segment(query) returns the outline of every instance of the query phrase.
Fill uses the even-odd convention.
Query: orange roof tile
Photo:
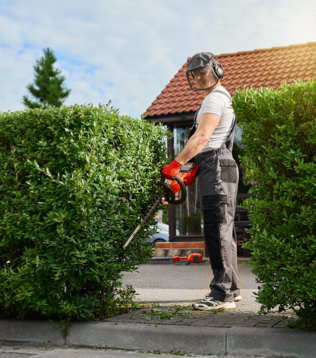
[[[307,80],[316,76],[316,66],[315,62],[316,54],[316,42],[308,42],[310,43],[278,47],[273,47],[269,49],[257,49],[253,51],[242,51],[235,53],[222,54],[217,56],[223,66],[225,73],[225,78],[221,81],[223,86],[233,95],[234,91],[245,86],[259,89],[261,86],[279,89],[281,83],[286,82],[290,83],[294,80]],[[171,80],[146,111],[147,117],[158,116],[163,116],[188,112],[195,112],[199,107],[204,97],[200,92],[194,93],[188,85],[184,71],[187,63],[190,59],[190,56],[185,63]]]

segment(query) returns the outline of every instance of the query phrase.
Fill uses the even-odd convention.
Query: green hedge
[[[131,286],[123,288],[120,280],[122,271],[134,271],[138,263],[148,262],[152,252],[152,246],[146,242],[146,237],[154,232],[152,219],[138,234],[124,252],[122,246],[160,190],[161,167],[166,161],[166,131],[163,127],[150,124],[145,121],[119,115],[118,111],[108,106],[93,107],[76,105],[71,107],[29,110],[11,113],[1,113],[0,118],[0,312],[2,317],[38,317],[89,319],[96,317],[105,317],[116,314],[131,304],[134,291]]]
[[[316,81],[303,82],[299,81],[291,85],[283,84],[281,90],[263,89],[259,91],[252,89],[245,89],[238,92],[233,99],[233,107],[238,117],[239,125],[243,126],[243,141],[246,146],[242,164],[247,170],[247,180],[257,180],[257,184],[253,190],[257,197],[248,199],[244,202],[244,207],[248,209],[253,226],[250,230],[251,238],[245,247],[252,250],[251,264],[260,286],[257,301],[262,304],[261,311],[264,312],[278,306],[280,311],[290,308],[295,310],[300,318],[295,326],[307,329],[316,329],[316,162]]]

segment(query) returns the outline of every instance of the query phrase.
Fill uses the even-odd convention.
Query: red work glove
[[[167,179],[172,180],[173,180],[174,176],[177,175],[177,174],[181,168],[181,164],[180,164],[175,160],[173,160],[173,161],[171,164],[167,165],[162,168],[162,176]]]
[[[194,164],[194,168],[188,173],[178,173],[177,176],[182,180],[185,185],[185,186],[189,186],[194,182],[196,173],[198,169],[198,165]],[[174,193],[176,193],[181,190],[181,188],[177,181],[173,180],[170,186]]]

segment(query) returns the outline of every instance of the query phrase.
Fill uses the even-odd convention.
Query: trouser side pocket
[[[205,240],[207,247],[211,263],[212,269],[223,269],[223,264],[221,254],[221,245],[220,228],[222,224],[226,222],[226,217],[227,195],[207,195],[202,197],[202,204],[204,224],[204,228]]]
[[[237,183],[237,177],[238,179],[237,172],[238,168],[237,167],[237,163],[232,159],[220,159],[221,174],[221,178],[223,182],[228,183]]]

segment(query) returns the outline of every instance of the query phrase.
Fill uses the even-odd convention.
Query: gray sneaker
[[[236,296],[234,298],[235,303],[236,302],[242,300],[242,296],[240,295]]]
[[[235,308],[236,306],[235,302],[230,302],[216,301],[212,296],[211,298],[210,294],[207,294],[206,297],[199,302],[198,303],[194,303],[192,304],[193,308],[206,311],[208,310],[225,309]]]

